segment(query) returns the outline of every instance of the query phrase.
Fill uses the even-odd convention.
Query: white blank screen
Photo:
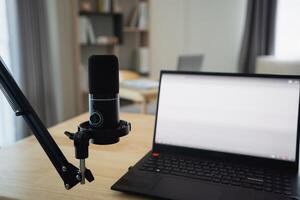
[[[203,75],[163,74],[161,81],[157,118],[155,142],[161,144],[224,152],[283,160],[295,161],[296,153],[296,145],[298,116],[299,94],[299,80],[290,79],[247,77],[235,77],[225,76]]]

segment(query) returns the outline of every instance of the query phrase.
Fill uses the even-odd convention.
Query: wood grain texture
[[[140,75],[136,72],[128,70],[120,70],[119,72],[119,76],[120,82],[123,81],[130,80],[139,79],[140,77]]]
[[[68,191],[64,189],[63,182],[50,162],[33,135],[9,147],[0,150],[0,199],[26,199],[30,200],[39,199],[55,199],[59,200],[64,199],[80,200],[85,199],[103,199],[107,200],[128,199],[132,200],[139,199],[146,199],[140,196],[130,195],[110,190],[111,185],[126,172],[129,166],[133,165],[147,153],[151,148],[153,135],[154,121],[154,116],[137,114],[131,114],[123,113],[121,115],[122,119],[132,122],[132,132],[118,143],[114,145],[100,146],[102,145],[90,145],[90,155],[86,162],[87,167],[92,171],[95,177],[94,182],[76,186],[72,189]],[[75,159],[73,143],[63,135],[64,131],[75,131],[78,124],[88,119],[87,114],[84,114],[48,129],[69,161],[78,167],[78,160]]]

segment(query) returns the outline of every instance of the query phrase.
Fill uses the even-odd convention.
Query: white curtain
[[[46,126],[50,126],[74,116],[78,114],[78,105],[79,93],[76,84],[76,66],[79,64],[77,39],[75,21],[77,14],[77,3],[72,0],[0,0],[0,55],[4,58],[14,77],[23,92]],[[30,130],[28,130],[22,118],[15,117],[10,106],[6,103],[6,99],[0,95],[0,147],[30,135]],[[10,54],[13,59],[10,60]]]
[[[15,136],[14,115],[12,109],[8,103],[5,97],[1,91],[0,96],[0,147],[2,147],[10,144],[14,142],[15,140]],[[0,33],[0,55],[8,68],[10,69],[11,65],[10,53],[9,49],[10,45],[10,40],[8,32],[8,25],[6,7],[6,0],[0,0],[0,28],[1,26]]]
[[[278,3],[276,30],[275,51],[275,56],[279,58],[287,60],[291,60],[300,59],[300,19],[299,21],[300,15],[300,0],[279,0]]]

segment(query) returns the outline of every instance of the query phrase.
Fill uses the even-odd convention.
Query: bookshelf
[[[93,54],[116,54],[119,58],[120,69],[128,70],[136,72],[143,76],[148,76],[150,69],[150,32],[150,16],[151,0],[78,0],[78,12],[77,16],[78,20],[79,40],[78,44],[79,48],[80,64],[79,69],[81,90],[85,100],[87,92],[87,68],[89,56]],[[86,104],[84,99],[83,105]]]
[[[124,32],[148,32],[148,29],[144,28],[130,27],[124,27]]]
[[[143,75],[149,75],[150,57],[149,37],[150,29],[149,31],[150,7],[150,0],[78,0],[78,9],[79,23],[82,23],[82,18],[87,21],[88,21],[93,30],[92,29],[93,34],[92,39],[88,38],[86,42],[80,42],[81,61],[82,65],[86,66],[89,55],[94,54],[116,54],[119,58],[120,68],[135,71]],[[141,20],[143,15],[145,15],[144,20]],[[145,59],[140,57],[142,56],[146,57]],[[106,10],[102,8],[106,6]],[[97,38],[101,36],[103,38]]]

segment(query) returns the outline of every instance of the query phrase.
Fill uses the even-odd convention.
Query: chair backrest
[[[200,69],[201,69],[204,57],[203,55],[182,55],[178,57],[177,70],[182,71],[200,71]]]
[[[289,60],[285,59],[277,58],[273,56],[258,56],[256,60],[256,68],[255,72],[257,73],[266,74],[276,74],[295,75],[300,75],[300,59]]]

